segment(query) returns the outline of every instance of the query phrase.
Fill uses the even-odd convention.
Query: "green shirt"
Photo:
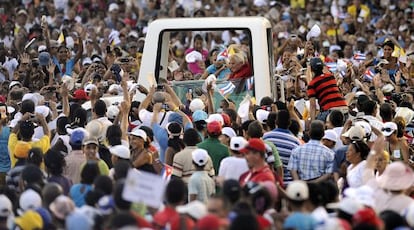
[[[213,138],[209,137],[196,146],[207,151],[212,160],[214,169],[216,174],[217,176],[221,160],[228,156],[229,156],[229,151],[228,147],[222,144],[218,139],[219,138]]]
[[[272,149],[272,150],[274,157],[275,161],[274,163],[274,167],[275,169],[282,166],[282,162],[281,162],[279,154],[277,148],[272,142],[268,141],[264,141],[266,145],[267,143]]]

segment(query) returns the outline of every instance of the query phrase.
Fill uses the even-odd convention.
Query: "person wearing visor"
[[[403,161],[408,164],[409,158],[409,150],[407,142],[403,139],[397,137],[397,135],[398,127],[396,123],[392,122],[386,122],[383,127],[382,130],[383,135],[384,135],[386,140],[384,148],[385,151],[389,152],[390,156],[390,159],[392,162],[397,161]]]

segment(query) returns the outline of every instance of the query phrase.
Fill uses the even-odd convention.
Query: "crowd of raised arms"
[[[258,0],[26,0],[0,1],[0,229],[45,230],[53,229],[86,230],[98,229],[221,230],[285,230],[414,229],[414,99],[414,0],[290,0],[280,1]],[[272,27],[275,82],[271,87],[276,94],[255,99],[254,79],[261,77],[254,74],[251,36],[247,30],[202,31],[179,31],[171,33],[167,75],[148,87],[139,84],[139,72],[148,27],[155,20],[162,18],[262,16],[268,20]],[[204,86],[187,90],[184,98],[173,85],[178,82],[199,82]],[[235,84],[224,92],[218,82]]]

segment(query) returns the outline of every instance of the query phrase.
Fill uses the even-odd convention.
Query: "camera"
[[[169,110],[169,106],[167,104],[163,104],[162,107],[162,109],[167,110],[165,111]]]
[[[165,91],[165,88],[163,84],[159,84],[161,85],[157,85],[156,91]]]

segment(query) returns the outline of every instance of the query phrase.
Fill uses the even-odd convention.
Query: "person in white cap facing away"
[[[219,137],[220,142],[225,145],[229,147],[231,138],[238,136],[236,134],[236,133],[233,128],[227,127],[223,127],[222,129],[222,133]]]
[[[336,132],[332,130],[325,130],[325,134],[322,139],[322,143],[327,147],[332,150],[334,150],[336,143],[338,139]]]
[[[389,152],[391,161],[403,161],[408,164],[409,156],[409,150],[407,142],[405,140],[401,140],[397,137],[398,127],[396,123],[394,122],[386,122],[381,130],[386,139],[385,146],[385,150]]]
[[[239,151],[243,149],[247,146],[248,142],[243,137],[239,136],[231,137],[230,144],[231,156],[225,158],[221,161],[218,176],[224,180],[233,179],[238,181],[240,177],[244,172],[248,171],[248,166],[244,154]]]
[[[196,171],[192,175],[189,180],[188,188],[189,200],[190,201],[198,200],[204,203],[206,203],[209,197],[215,193],[215,182],[208,174],[204,169],[208,161],[209,156],[207,151],[203,149],[195,149],[192,153],[192,158]]]

